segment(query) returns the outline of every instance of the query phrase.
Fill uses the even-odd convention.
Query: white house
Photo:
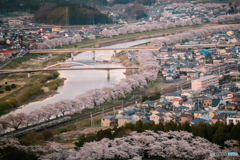
[[[195,102],[191,101],[185,101],[187,102],[183,102],[182,105],[187,107],[191,110],[194,110],[195,108]]]
[[[227,117],[227,125],[228,125],[232,123],[235,125],[238,125],[236,124],[240,122],[240,115],[229,115],[231,116]]]

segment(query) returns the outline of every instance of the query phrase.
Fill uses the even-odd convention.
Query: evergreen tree
[[[217,131],[216,132],[213,136],[213,142],[221,146],[224,146],[224,141],[228,140],[227,139],[226,134],[225,135],[224,130],[222,126],[219,126]]]
[[[238,124],[233,126],[231,132],[231,137],[232,139],[240,141],[240,123],[238,123]]]
[[[139,122],[138,120],[134,126],[134,131],[138,131],[136,132],[141,133],[143,128],[142,129],[143,125],[143,123],[140,119]]]

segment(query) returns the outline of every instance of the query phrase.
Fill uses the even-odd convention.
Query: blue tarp
[[[209,53],[207,50],[203,49],[201,51],[202,54],[206,55],[210,54]]]

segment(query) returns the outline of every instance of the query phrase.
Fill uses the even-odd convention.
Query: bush
[[[20,141],[20,144],[25,145],[33,145],[42,144],[44,141],[44,137],[42,133],[37,133],[33,131],[31,131],[27,133],[23,135],[24,136],[20,139],[19,143]]]
[[[50,141],[48,140],[53,140],[53,135],[52,130],[48,129],[45,129],[43,132],[44,139]]]
[[[26,150],[11,146],[8,146],[4,148],[0,148],[0,156],[1,160],[38,160],[39,158],[34,152],[26,151]]]
[[[55,129],[51,132],[55,135],[56,134],[60,134],[64,132],[71,131],[76,129],[76,126],[74,125],[71,125],[67,126],[61,127],[57,129]]]
[[[11,87],[10,86],[6,86],[5,90],[7,91],[11,91]]]
[[[12,107],[16,108],[17,106],[17,100],[15,99],[10,99],[8,102],[11,106]]]
[[[53,71],[52,74],[54,79],[55,79],[59,76],[59,72],[57,71]]]
[[[3,94],[4,92],[5,91],[0,91],[0,94]]]
[[[15,84],[11,84],[11,88],[13,89],[17,87],[16,86]]]
[[[42,85],[38,83],[37,83],[32,86],[20,97],[20,101],[23,102],[27,101],[29,98],[35,95],[37,95],[43,92],[42,88],[41,90]]]
[[[8,84],[8,82],[5,82],[5,84]]]

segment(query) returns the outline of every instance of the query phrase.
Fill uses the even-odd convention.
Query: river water
[[[89,90],[97,88],[102,88],[106,86],[110,86],[115,83],[118,83],[121,79],[126,78],[124,74],[125,70],[110,70],[110,80],[107,79],[107,71],[103,70],[89,70],[83,71],[85,70],[78,71],[76,70],[60,71],[60,77],[66,78],[63,86],[58,87],[58,94],[57,94],[42,101],[33,102],[26,105],[22,106],[14,111],[10,112],[10,113],[14,114],[22,112],[26,114],[36,109],[38,109],[42,106],[48,104],[52,104],[60,100],[67,99],[73,99],[77,96],[84,93]],[[92,66],[111,67],[116,66],[120,66],[120,64],[114,63],[110,63],[106,64],[98,63],[92,60],[92,52],[84,52],[74,56],[74,62],[77,62]],[[113,45],[101,48],[127,48],[144,43],[149,42],[155,39],[161,39],[162,37],[154,38],[140,40]],[[113,55],[113,51],[96,51],[95,54],[96,60],[110,60],[111,56]],[[71,62],[71,59],[66,60]]]

